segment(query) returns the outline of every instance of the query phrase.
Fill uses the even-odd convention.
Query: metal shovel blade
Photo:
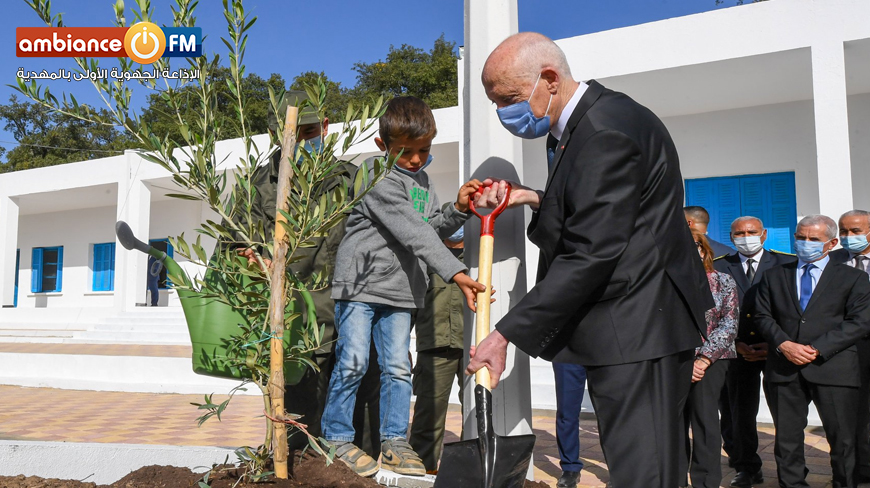
[[[494,433],[492,422],[492,401],[491,392],[478,384],[475,388],[476,411],[478,424],[478,439],[449,443],[444,445],[441,462],[434,486],[436,488],[523,488],[536,439],[536,435],[500,436]]]

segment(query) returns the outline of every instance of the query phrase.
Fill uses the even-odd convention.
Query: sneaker
[[[382,467],[400,474],[416,476],[422,476],[426,474],[426,470],[421,459],[418,455],[404,438],[399,438],[381,442],[381,463]]]
[[[351,442],[337,443],[339,442],[332,442],[336,447],[335,458],[340,460],[352,470],[356,474],[363,477],[372,477],[378,470],[378,463],[371,457]]]

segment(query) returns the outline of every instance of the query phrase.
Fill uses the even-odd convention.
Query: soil
[[[309,454],[304,456],[295,456],[295,461],[292,466],[291,479],[281,480],[271,478],[265,482],[255,483],[244,481],[237,483],[243,471],[233,466],[221,466],[214,468],[207,485],[213,488],[304,488],[378,488],[382,486],[370,478],[361,478],[339,461],[326,467],[325,458]],[[134,471],[111,485],[97,485],[93,483],[71,480],[45,479],[33,476],[0,476],[0,488],[196,488],[204,475],[200,473],[193,473],[190,469],[167,466],[147,466]],[[546,483],[525,481],[524,488],[550,488]]]

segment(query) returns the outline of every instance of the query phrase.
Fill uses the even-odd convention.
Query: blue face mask
[[[825,253],[824,250],[824,246],[831,241],[823,242],[796,240],[795,243],[796,254],[798,258],[805,262],[813,262],[823,257]]]
[[[528,100],[497,109],[497,114],[503,126],[514,135],[521,138],[530,139],[538,138],[547,134],[550,129],[550,117],[546,114],[549,110],[552,99],[551,93],[547,108],[543,117],[536,117],[531,109],[529,101],[534,93],[541,75],[539,74]]]
[[[840,242],[842,247],[855,254],[859,253],[865,250],[869,245],[867,237],[869,234],[854,236],[844,236],[840,237]]]
[[[393,169],[407,175],[412,176],[417,174],[431,164],[433,160],[433,156],[430,154],[427,159],[427,160],[422,167],[416,171],[408,170],[410,169],[401,168],[398,164],[394,164]],[[391,157],[388,151],[385,155],[385,158],[388,159]]]
[[[305,140],[303,147],[305,149],[312,155],[320,153],[322,146],[322,136],[317,136],[317,137]],[[298,155],[300,160],[303,158],[300,152]]]

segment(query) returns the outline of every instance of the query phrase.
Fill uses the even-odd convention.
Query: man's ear
[[[828,250],[832,250],[835,246],[836,247],[839,241],[840,240],[836,237],[835,236],[828,244]]]
[[[559,74],[556,70],[551,67],[545,67],[541,72],[541,77],[547,84],[547,89],[549,93],[554,95],[557,93],[561,80]]]
[[[382,139],[378,137],[374,138],[375,143],[380,150],[383,151],[387,151],[387,149],[386,145]]]

